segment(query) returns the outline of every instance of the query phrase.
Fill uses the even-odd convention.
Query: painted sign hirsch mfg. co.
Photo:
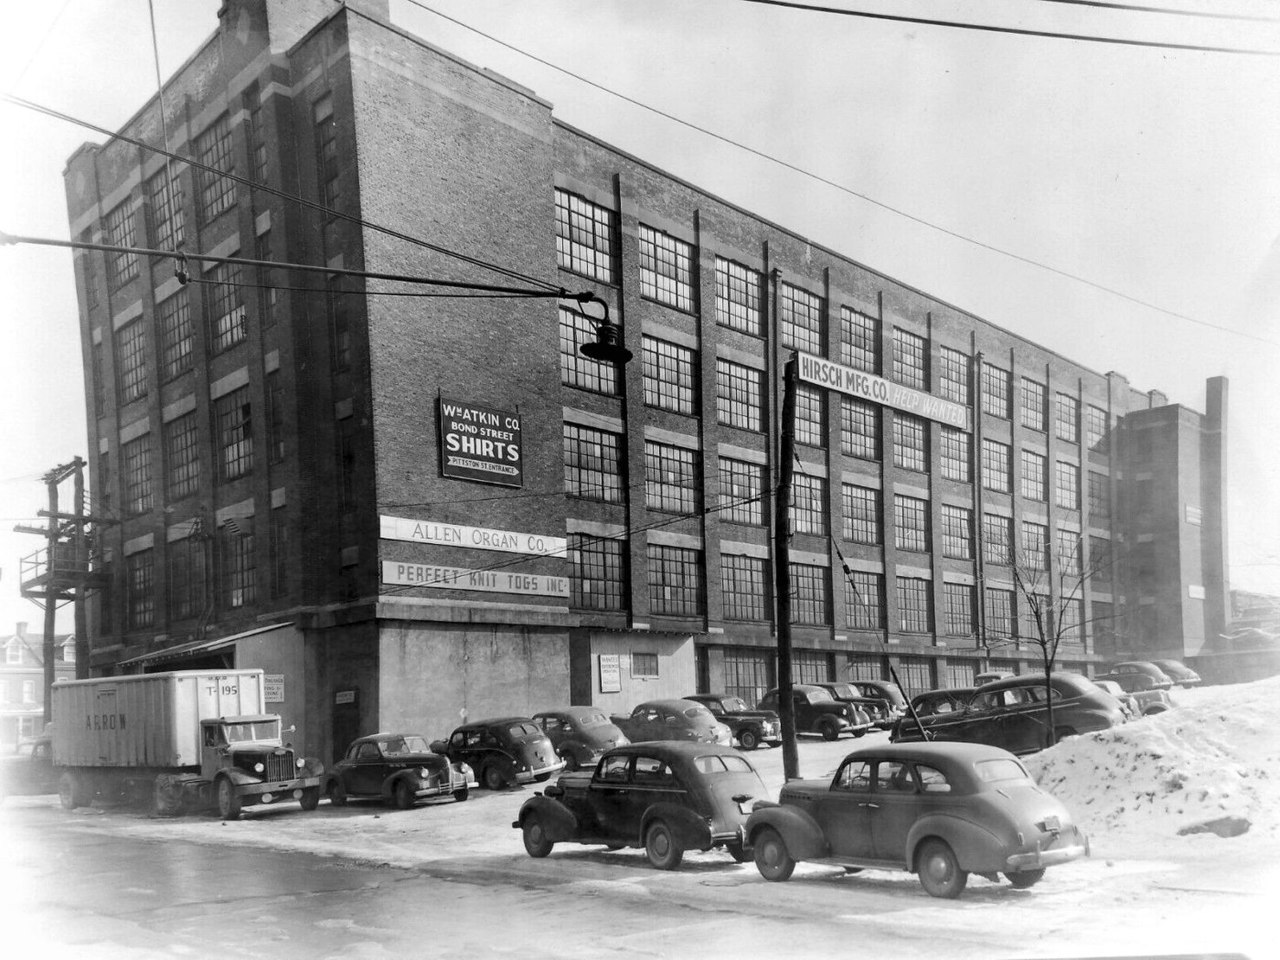
[[[455,401],[441,397],[439,401],[439,419],[441,467],[442,476],[517,487],[523,486],[520,415],[515,412]]]

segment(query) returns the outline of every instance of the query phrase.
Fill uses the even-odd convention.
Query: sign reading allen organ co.
[[[389,584],[447,589],[506,593],[569,598],[568,578],[500,570],[477,570],[436,565],[390,561],[382,561],[382,583]]]
[[[441,468],[443,476],[518,487],[523,485],[520,417],[518,413],[455,401],[440,397],[439,402],[439,417]]]
[[[540,556],[565,557],[567,543],[566,538],[490,528],[477,527],[430,520],[417,520],[380,515],[380,538],[430,544],[440,546],[452,546]]]
[[[968,412],[965,406],[902,385],[875,375],[805,353],[798,353],[798,376],[801,381],[878,403],[964,429],[968,428]]]

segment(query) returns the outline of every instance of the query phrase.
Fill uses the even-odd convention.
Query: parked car
[[[781,744],[781,730],[779,717],[775,711],[752,710],[741,698],[718,693],[688,695],[685,699],[704,704],[717,720],[729,728],[732,736],[743,750],[754,750],[761,744],[776,746]]]
[[[1134,695],[1126,692],[1114,681],[1101,679],[1097,679],[1093,682],[1101,689],[1115,698],[1121,705],[1129,719],[1140,717],[1142,713],[1139,703]]]
[[[51,735],[46,734],[18,744],[14,753],[0,759],[0,803],[8,796],[26,796],[58,793],[59,773],[53,766],[52,757]]]
[[[1093,678],[1111,680],[1119,684],[1127,692],[1136,692],[1142,690],[1170,689],[1174,683],[1161,669],[1150,662],[1140,661],[1130,661],[1114,664],[1108,672]]]
[[[837,739],[841,733],[852,732],[859,729],[858,717],[852,705],[837,700],[831,692],[820,686],[807,684],[792,684],[792,699],[794,710],[794,721],[797,732],[820,734],[825,740],[832,741]],[[757,705],[757,709],[778,711],[779,707],[778,689],[769,690]]]
[[[563,708],[543,711],[534,714],[532,718],[549,738],[556,752],[565,761],[565,771],[594,767],[607,748],[628,743],[628,739],[600,708],[589,706],[571,706]]]
[[[717,720],[705,705],[688,699],[651,700],[637,705],[629,716],[613,715],[612,720],[633,743],[660,740],[690,740],[705,743],[731,744],[733,738],[729,727]]]
[[[324,792],[333,805],[341,806],[354,799],[377,799],[403,810],[424,799],[451,796],[458,801],[466,801],[470,789],[478,785],[471,767],[464,763],[453,763],[446,757],[431,751],[425,738],[417,734],[380,733],[359,738],[351,743],[343,757],[326,775]]]
[[[535,781],[544,781],[564,768],[565,762],[557,756],[549,738],[532,719],[525,717],[507,717],[470,722],[455,729],[447,742],[438,740],[431,744],[431,749],[457,763],[466,763],[477,772],[480,783],[490,790],[501,789],[513,783],[523,784]]]
[[[836,700],[849,704],[854,708],[855,727],[852,731],[855,736],[863,736],[867,731],[878,728],[880,722],[890,718],[888,703],[880,699],[862,696],[856,687],[847,682],[822,682],[815,684],[829,691]]]
[[[1088,855],[1088,840],[1062,804],[1039,787],[1016,757],[1001,749],[983,744],[932,743],[868,746],[848,754],[832,778],[790,781],[783,786],[777,803],[757,802],[746,824],[746,838],[760,873],[769,881],[786,881],[799,860],[835,863],[854,873],[864,868],[901,869],[916,873],[926,892],[935,897],[957,898],[973,872],[994,880],[1000,872],[1017,888],[1028,888],[1043,878],[1046,868]]]
[[[1001,670],[989,670],[976,673],[973,682],[978,686],[1016,675],[1011,671]]]
[[[934,690],[921,693],[912,698],[908,714],[913,711],[919,716],[929,716],[938,714],[951,713],[964,708],[975,691],[975,686]]]
[[[901,718],[890,735],[891,742],[918,741],[922,739],[960,741],[990,744],[1019,754],[1037,751],[1046,745],[1048,716],[1044,675],[1023,674],[979,687],[961,710],[920,718],[919,722],[909,716]],[[1067,672],[1055,672],[1051,678],[1054,713],[1054,742],[1068,736],[1109,728],[1126,721],[1121,704],[1087,678]]]
[[[546,857],[557,843],[602,844],[610,848],[643,847],[650,863],[657,869],[670,870],[679,866],[685,851],[724,847],[739,863],[749,858],[741,832],[753,800],[766,796],[766,788],[750,762],[733,747],[684,741],[662,741],[626,745],[608,750],[593,772],[565,773],[542,794],[537,794],[524,802],[512,827],[521,830],[526,851],[534,858]]]
[[[1150,661],[1171,679],[1175,685],[1187,687],[1202,684],[1202,678],[1193,670],[1178,660],[1166,659]]]
[[[1130,695],[1136,702],[1140,716],[1149,716],[1164,712],[1175,706],[1167,690],[1160,689],[1158,690],[1150,690],[1136,691]]]
[[[889,681],[856,679],[848,682],[857,689],[863,696],[880,700],[885,703],[887,718],[878,725],[885,729],[890,729],[899,717],[906,713],[907,699],[897,685]]]

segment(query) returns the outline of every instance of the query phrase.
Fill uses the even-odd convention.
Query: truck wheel
[[[315,810],[318,806],[320,798],[320,789],[317,785],[316,787],[304,788],[300,800],[300,806],[303,811],[310,811]]]
[[[547,838],[539,817],[534,812],[524,819],[522,827],[522,833],[525,849],[530,856],[536,858],[544,858],[552,851],[554,844]]]
[[[757,749],[759,742],[759,738],[755,731],[748,729],[744,729],[739,734],[738,738],[742,749],[750,751]]]
[[[66,810],[73,810],[78,806],[82,805],[80,786],[76,776],[69,772],[64,772],[59,779],[58,790],[61,806]]]
[[[828,719],[824,719],[819,725],[818,729],[824,740],[829,741],[834,741],[838,739],[839,735],[839,730],[836,724]]]
[[[461,788],[454,791],[452,795],[457,802],[463,802],[467,800],[469,796],[469,788]]]
[[[647,857],[652,866],[660,870],[673,870],[679,867],[683,857],[683,849],[669,827],[660,819],[650,825],[645,836],[645,848]]]
[[[217,781],[216,791],[218,811],[221,819],[225,821],[238,819],[241,809],[241,799],[229,777],[223,777]]]
[[[940,898],[953,899],[959,896],[967,884],[968,872],[961,869],[953,851],[947,843],[937,838],[930,838],[923,843],[916,858],[916,868],[922,887],[932,896]]]
[[[396,782],[393,788],[391,797],[393,804],[397,809],[404,810],[413,806],[416,799],[416,794],[408,780],[402,778]]]
[[[766,827],[761,830],[754,842],[754,859],[759,872],[767,881],[780,882],[789,880],[797,862],[790,856],[780,835],[775,829]]]

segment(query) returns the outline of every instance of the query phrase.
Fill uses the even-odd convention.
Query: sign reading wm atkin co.
[[[968,409],[963,405],[939,398],[925,392],[913,389],[872,374],[805,353],[798,353],[798,376],[801,381],[888,406],[964,429],[968,428]]]
[[[568,578],[499,570],[476,570],[425,564],[382,561],[382,582],[386,584],[490,592],[569,598]]]
[[[567,545],[566,538],[424,520],[416,520],[380,515],[380,538],[445,546],[452,546],[530,555],[565,557]]]

